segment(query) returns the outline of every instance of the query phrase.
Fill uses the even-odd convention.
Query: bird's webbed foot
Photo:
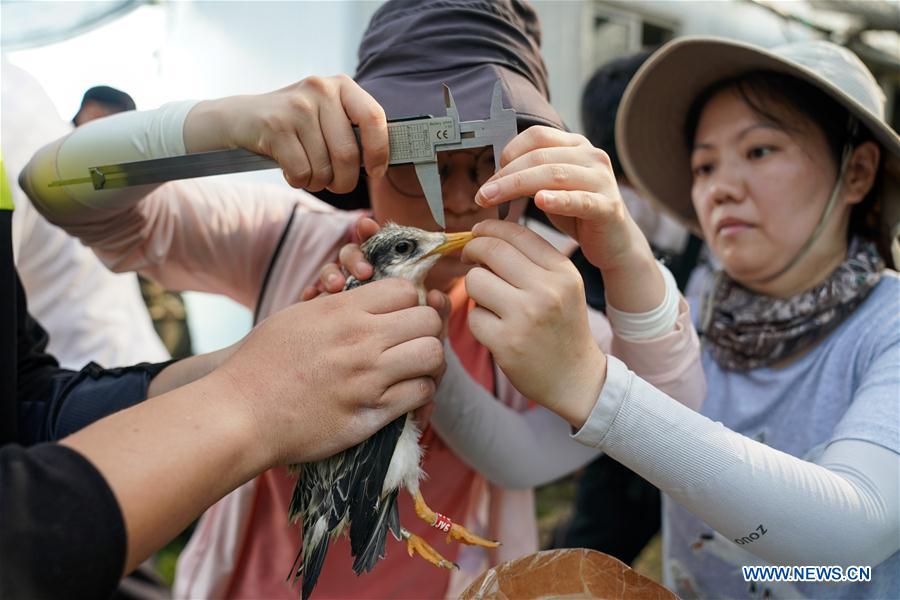
[[[488,540],[477,535],[469,531],[463,526],[453,522],[447,517],[432,510],[426,503],[421,493],[417,491],[413,495],[415,511],[418,517],[431,526],[439,529],[447,533],[447,544],[453,540],[470,545],[475,545],[490,548],[495,548],[499,546],[501,542]]]
[[[415,553],[432,564],[440,568],[452,569],[459,567],[454,563],[447,560],[442,556],[422,538],[410,532],[404,528],[401,528],[401,537],[406,541],[408,553],[411,558]]]

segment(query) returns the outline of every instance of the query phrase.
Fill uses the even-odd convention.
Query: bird
[[[301,592],[303,600],[310,596],[318,578],[331,540],[348,530],[356,575],[371,571],[380,559],[384,557],[388,530],[399,541],[405,541],[409,555],[417,554],[437,567],[451,569],[457,566],[445,559],[420,537],[410,532],[400,524],[397,497],[401,485],[412,495],[417,516],[430,525],[448,533],[448,539],[493,548],[500,543],[477,536],[445,516],[430,509],[421,494],[418,485],[424,474],[421,468],[422,450],[419,441],[421,431],[412,412],[394,420],[364,442],[323,460],[299,465],[300,475],[293,491],[288,515],[292,522],[302,520],[302,544],[291,570],[293,581],[302,578]],[[473,237],[471,232],[443,233],[389,223],[361,245],[361,251],[373,267],[373,276],[365,282],[349,276],[343,290],[351,289],[379,279],[398,277],[411,281],[418,289],[420,305],[425,303],[424,280],[430,268],[443,256],[463,247]]]

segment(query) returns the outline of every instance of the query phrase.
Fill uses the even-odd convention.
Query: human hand
[[[328,263],[320,269],[319,282],[304,289],[300,298],[304,301],[312,299],[323,293],[333,294],[342,291],[346,282],[346,277],[342,267],[360,281],[367,281],[374,273],[372,266],[366,259],[360,248],[360,244],[348,243],[343,246],[339,252],[339,259],[337,263]],[[363,243],[380,230],[380,225],[372,219],[367,217],[361,217],[356,224],[358,238]]]
[[[435,380],[443,371],[443,346],[438,338],[442,328],[441,318],[433,308],[418,305],[417,292],[409,282],[393,279],[380,281],[340,294],[294,305],[267,318],[248,335],[239,349],[213,376],[226,378],[235,392],[237,410],[252,424],[270,464],[308,462],[326,457],[368,438],[393,419],[426,403],[436,388]]]
[[[583,136],[543,126],[533,126],[521,133],[508,144],[501,155],[501,168],[479,190],[475,201],[481,206],[492,206],[522,197],[533,196],[537,206],[547,214],[555,226],[575,239],[590,262],[603,271],[630,266],[635,257],[652,258],[652,253],[645,238],[630,216],[621,197],[608,155],[594,146]]]
[[[655,264],[655,260],[648,242],[628,212],[621,197],[609,159],[605,152],[594,147],[582,136],[547,127],[530,127],[507,144],[501,156],[502,168],[477,192],[476,202],[487,207],[524,196],[533,196],[537,206],[547,214],[555,226],[571,236],[579,243],[586,258],[603,273],[607,302],[623,312],[642,313],[657,308],[665,298],[665,283]]]
[[[366,170],[372,176],[381,177],[387,169],[389,154],[388,133],[384,111],[376,101],[347,75],[330,77],[309,77],[279,90],[265,94],[237,96],[201,102],[190,111],[184,123],[184,139],[188,152],[198,152],[223,148],[240,147],[271,157],[282,167],[286,181],[294,187],[316,191],[326,188],[337,193],[347,193],[355,188],[359,176],[360,162],[364,162]],[[352,125],[358,125],[363,149],[362,160]]]
[[[488,348],[503,371],[522,394],[557,413],[576,427],[581,426],[593,407],[605,382],[606,358],[593,339],[589,326],[582,279],[574,265],[540,236],[518,224],[502,221],[484,221],[472,229],[475,237],[463,250],[463,260],[479,264],[466,275],[467,293],[478,304],[469,314],[469,326],[476,339]]]
[[[438,290],[430,290],[426,296],[426,304],[438,311],[442,321],[441,340],[445,340],[447,335],[450,310],[449,298]],[[322,295],[329,295],[334,292],[326,292],[324,280],[326,279],[325,268],[323,268],[322,281],[315,286],[308,287],[304,290],[302,300],[307,301]],[[415,410],[416,422],[423,426],[427,423],[434,408],[434,404],[430,402]],[[445,363],[434,379],[436,387],[440,385],[441,380],[446,369]],[[342,272],[338,269],[336,270],[342,281],[346,280]],[[352,246],[358,248],[356,244],[349,244],[345,247]],[[328,265],[328,267],[335,267],[335,265]]]
[[[202,378],[220,366],[238,350],[243,342],[242,339],[229,346],[212,352],[192,356],[173,362],[152,378],[148,386],[147,393],[148,398],[155,397]]]
[[[342,291],[346,281],[345,271],[360,281],[366,281],[373,276],[373,268],[366,258],[359,245],[355,243],[348,243],[340,249],[338,262],[326,264],[320,271],[320,279],[317,285],[306,288],[303,292],[303,301],[308,300],[324,293],[333,294]],[[429,290],[426,295],[426,304],[434,308],[441,316],[443,324],[441,336],[442,340],[446,338],[450,311],[450,305],[449,298],[443,293],[437,290]],[[376,234],[382,227],[374,220],[367,217],[361,217],[356,224],[358,238],[362,244]]]

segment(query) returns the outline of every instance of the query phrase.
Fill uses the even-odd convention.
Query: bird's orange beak
[[[456,250],[464,247],[467,243],[473,239],[473,235],[471,231],[465,232],[449,233],[445,234],[446,241],[429,252],[427,256],[437,254],[446,255]]]

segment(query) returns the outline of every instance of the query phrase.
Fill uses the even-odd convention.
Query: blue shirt
[[[829,443],[844,439],[865,440],[900,454],[900,278],[896,272],[887,271],[863,303],[837,328],[803,357],[780,369],[761,368],[746,372],[722,370],[705,348],[702,356],[708,391],[701,413],[735,431],[804,460],[816,461]],[[796,598],[802,596],[821,598],[900,598],[900,553],[896,553],[872,570],[871,583],[749,583],[742,580],[741,565],[762,564],[761,560],[714,532],[712,528],[667,497],[664,501],[664,577],[666,585],[682,597]],[[699,315],[698,301],[692,300],[693,315]]]

